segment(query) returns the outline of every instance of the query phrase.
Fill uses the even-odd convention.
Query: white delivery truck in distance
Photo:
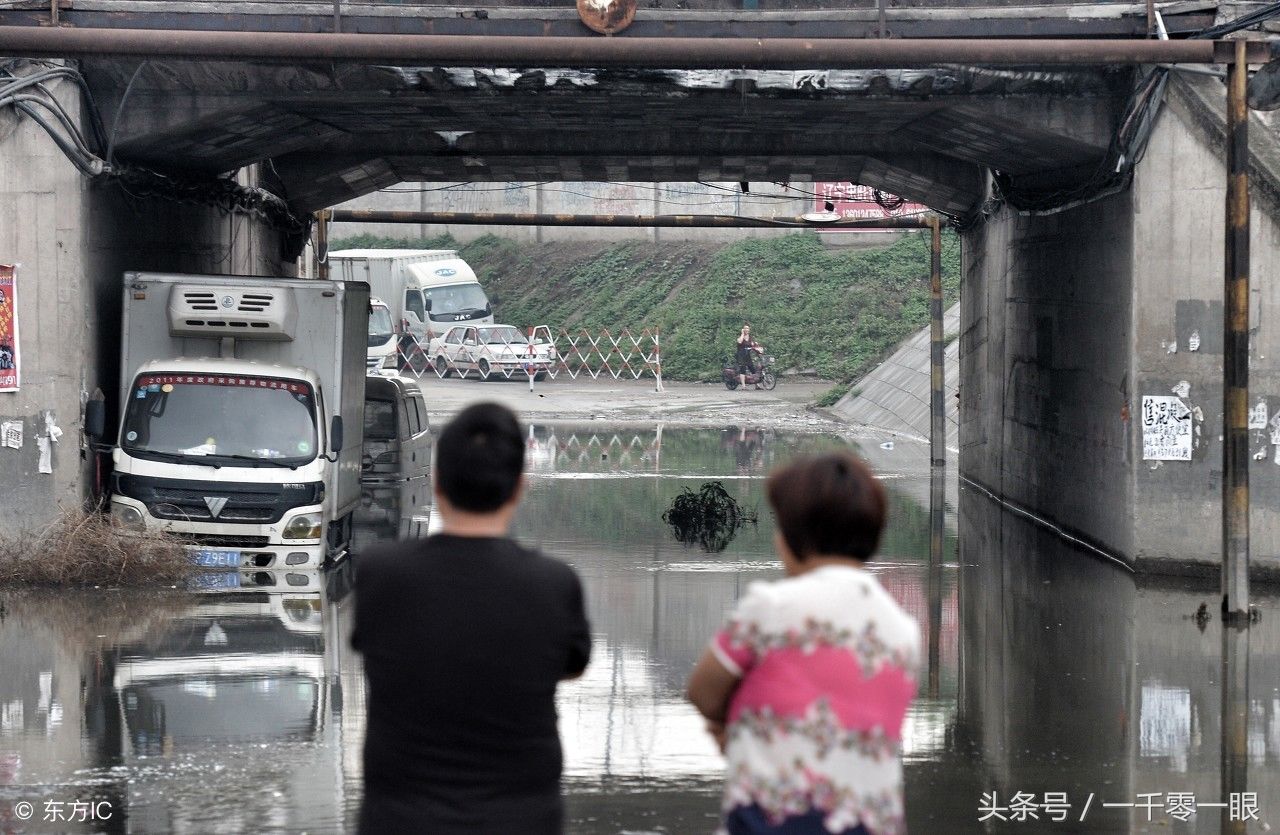
[[[397,352],[396,331],[389,307],[380,298],[371,298],[367,348],[367,373],[372,374],[379,374],[385,371],[395,373]]]
[[[359,502],[369,292],[366,284],[335,281],[142,273],[124,274],[119,436],[113,455],[110,509],[126,527],[169,531],[185,540],[199,565],[245,568],[315,568],[344,553],[350,538],[351,516]],[[85,417],[89,435],[102,434],[101,408]]]
[[[472,268],[453,250],[351,249],[329,252],[330,274],[335,279],[366,282],[371,286],[373,295],[387,303],[401,339],[401,353],[407,356],[413,353],[412,339],[424,353],[432,340],[457,323],[493,324],[492,307]]]

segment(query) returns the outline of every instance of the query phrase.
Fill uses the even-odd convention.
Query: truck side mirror
[[[100,399],[91,399],[86,402],[85,408],[84,425],[85,436],[95,440],[101,439],[105,432],[105,402]]]
[[[432,299],[428,297],[424,301],[425,309],[428,313],[432,311],[433,304]]]
[[[330,446],[333,453],[340,453],[343,447],[343,419],[340,415],[336,415],[332,418],[330,430]]]

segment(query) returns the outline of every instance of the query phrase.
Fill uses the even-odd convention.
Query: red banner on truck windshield
[[[305,383],[271,378],[235,375],[150,374],[139,376],[136,385],[139,389],[154,387],[159,388],[166,385],[213,385],[283,390],[296,394],[310,395],[310,386]]]
[[[18,391],[19,385],[19,363],[16,282],[17,266],[0,265],[0,392]]]

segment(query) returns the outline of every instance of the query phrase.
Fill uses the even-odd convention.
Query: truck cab
[[[346,554],[352,513],[359,502],[365,350],[369,311],[367,286],[320,281],[146,274],[127,274],[126,283],[119,437],[113,455],[110,512],[129,528],[163,530],[184,539],[198,564],[219,568],[270,569],[317,568]]]
[[[370,310],[367,349],[367,370],[369,374],[395,373],[397,348],[396,331],[391,312],[387,304],[379,298],[371,298],[370,303]]]

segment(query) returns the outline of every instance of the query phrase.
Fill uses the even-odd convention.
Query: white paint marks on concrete
[[[1188,347],[1190,351],[1195,352],[1199,350],[1201,343],[1201,338],[1198,330],[1195,330],[1190,334]]]
[[[1170,390],[1180,398],[1185,399],[1189,397],[1191,389],[1190,383],[1186,380],[1182,380]]]
[[[1260,460],[1258,461],[1264,460],[1267,456],[1267,448],[1264,444],[1253,456],[1253,460]]]
[[[0,443],[5,447],[13,449],[22,449],[24,437],[24,426],[22,420],[18,420],[6,421],[0,424]]]
[[[1178,344],[1175,338],[1175,340],[1164,344],[1165,349],[1167,354],[1176,354],[1178,349]]]
[[[1280,446],[1280,410],[1271,417],[1269,424],[1271,444]]]
[[[1254,407],[1250,410],[1248,426],[1249,430],[1265,430],[1268,426],[1268,407],[1265,398],[1259,397]]]
[[[1192,412],[1179,397],[1143,395],[1142,406],[1143,460],[1190,460],[1192,448]]]

